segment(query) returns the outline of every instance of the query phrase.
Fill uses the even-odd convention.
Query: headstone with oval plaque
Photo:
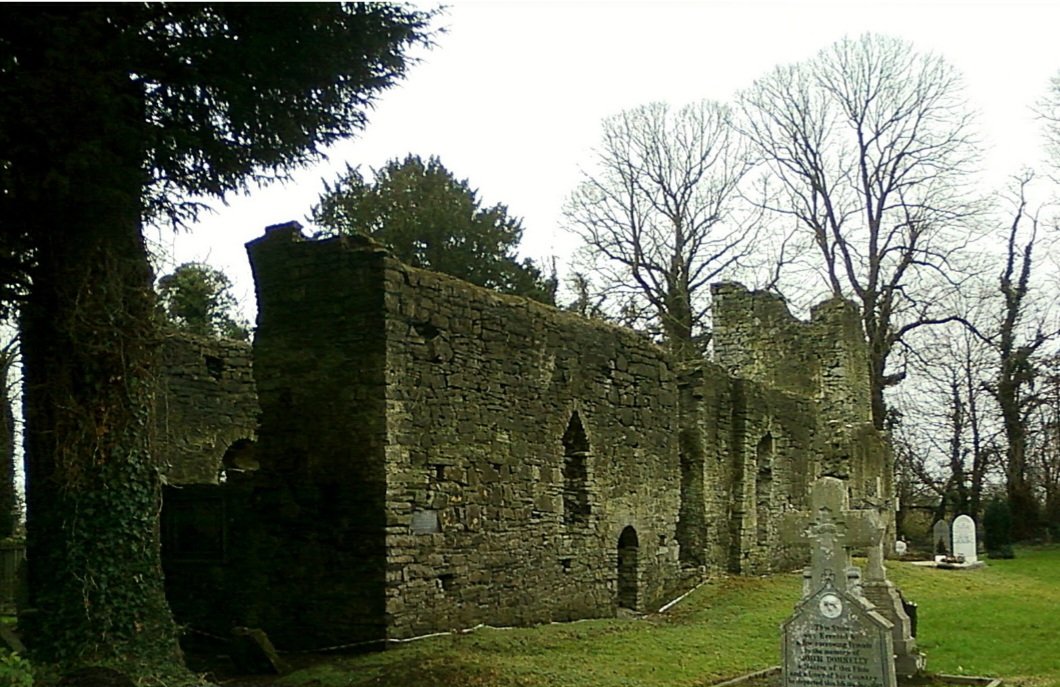
[[[787,687],[896,687],[894,668],[891,624],[876,612],[869,609],[860,598],[826,584],[798,604],[794,614],[782,625],[783,684]]]
[[[784,687],[896,687],[892,623],[874,610],[872,605],[862,596],[859,571],[851,565],[848,548],[877,545],[884,531],[878,512],[871,510],[849,510],[846,483],[836,478],[822,477],[814,483],[811,493],[811,512],[787,514],[781,521],[782,538],[788,543],[811,543],[811,566],[804,574],[804,593],[793,614],[782,626],[782,683]]]

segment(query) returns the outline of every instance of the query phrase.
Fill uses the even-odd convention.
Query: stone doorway
[[[636,530],[631,526],[626,526],[621,533],[618,542],[617,585],[617,607],[636,611],[638,607],[639,577],[638,570],[638,554],[639,544]]]

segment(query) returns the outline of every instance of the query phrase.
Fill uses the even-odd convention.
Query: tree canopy
[[[770,209],[798,224],[816,253],[831,294],[858,300],[869,344],[873,421],[881,429],[887,418],[884,390],[900,381],[905,373],[888,368],[891,355],[911,330],[947,318],[937,307],[959,279],[954,257],[968,243],[969,219],[975,209],[965,188],[971,178],[978,150],[972,133],[972,114],[964,99],[960,75],[940,57],[919,52],[898,39],[867,33],[856,39],[842,39],[808,61],[776,68],[739,95],[745,131],[782,190]]]
[[[524,296],[550,304],[554,303],[555,283],[543,277],[540,269],[529,259],[520,260],[514,255],[523,234],[521,220],[510,216],[506,206],[500,204],[484,208],[467,180],[459,180],[433,155],[425,163],[418,155],[409,155],[403,160],[391,159],[367,181],[358,168],[349,166],[344,174],[332,184],[328,184],[312,212],[313,221],[332,234],[363,234],[383,244],[398,258],[409,265],[445,273],[497,291]]]
[[[221,271],[203,263],[185,263],[176,268],[173,272],[160,278],[158,282],[159,301],[169,321],[181,329],[202,336],[231,338],[245,340],[250,336],[247,324],[237,312],[237,301],[231,290],[232,286],[230,279]]]
[[[165,602],[160,568],[158,523],[161,483],[150,431],[159,331],[152,277],[140,227],[144,219],[165,218],[178,223],[193,217],[198,206],[186,197],[219,197],[259,181],[276,178],[320,155],[325,146],[362,128],[374,97],[405,75],[410,47],[429,43],[432,13],[385,3],[315,4],[10,4],[0,9],[0,214],[0,298],[20,297],[26,419],[29,592],[35,612],[23,627],[35,657],[67,667],[96,664],[115,665],[146,680],[180,669],[176,629]]]
[[[709,339],[709,286],[746,254],[752,232],[734,219],[738,184],[751,166],[727,106],[706,100],[674,110],[659,102],[619,113],[602,122],[602,139],[595,155],[595,170],[586,173],[564,207],[569,226],[581,238],[593,263],[592,274],[604,293],[616,297],[625,312],[659,330],[670,347],[683,358],[700,355]]]

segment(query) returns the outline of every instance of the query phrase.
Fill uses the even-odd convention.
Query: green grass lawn
[[[370,655],[342,657],[288,675],[281,684],[309,687],[433,687],[465,686],[530,687],[694,687],[779,663],[779,625],[798,599],[801,577],[793,573],[764,578],[720,578],[710,581],[664,615],[635,620],[601,620],[519,629],[483,629],[464,635],[429,638]],[[1006,684],[1033,687],[1060,687],[1060,547],[1018,550],[1016,560],[988,561],[988,567],[970,571],[952,571],[890,563],[891,576],[908,598],[919,604],[919,639],[932,671],[1005,677]]]

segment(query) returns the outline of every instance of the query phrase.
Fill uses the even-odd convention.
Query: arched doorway
[[[618,542],[617,587],[617,607],[633,610],[637,610],[638,606],[639,577],[638,572],[638,554],[639,544],[636,530],[631,526],[626,526],[621,532]]]

